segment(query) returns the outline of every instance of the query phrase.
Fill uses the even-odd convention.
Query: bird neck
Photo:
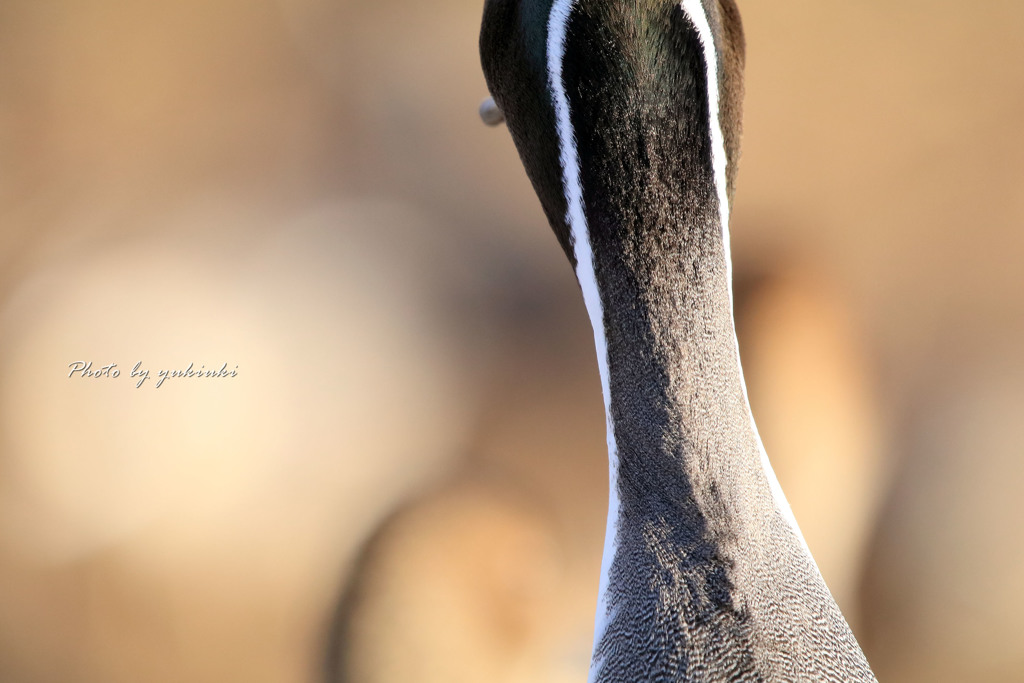
[[[705,666],[736,674],[731,680],[825,680],[838,657],[838,680],[873,681],[862,653],[821,578],[768,463],[751,416],[743,380],[733,320],[727,230],[709,159],[677,175],[664,169],[642,170],[654,150],[643,149],[623,166],[638,179],[625,193],[617,175],[604,172],[586,141],[579,146],[577,191],[569,193],[569,216],[578,277],[592,321],[606,407],[610,472],[610,503],[596,627],[592,681],[654,680],[668,671],[698,671]],[[639,639],[647,644],[641,651],[632,645]]]
[[[746,516],[737,509],[751,500],[749,492],[763,489],[770,494],[772,485],[762,465],[760,443],[752,420],[742,376],[735,333],[723,226],[713,205],[681,215],[668,207],[686,205],[669,197],[659,201],[632,202],[620,212],[587,210],[592,270],[586,274],[585,255],[578,258],[581,287],[596,291],[587,297],[602,369],[609,431],[610,456],[614,461],[615,485],[623,515],[666,513],[671,520],[714,497],[721,513],[737,517],[729,523],[732,535]],[[590,178],[588,195],[607,197],[606,191]],[[769,511],[776,501],[769,495],[763,501]]]
[[[585,30],[586,22],[577,15],[574,34],[553,12],[548,44],[549,74],[558,138],[572,257],[593,327],[607,415],[611,490],[608,530],[596,633],[599,639],[610,617],[613,599],[623,584],[623,572],[615,565],[625,542],[651,546],[650,538],[626,539],[627,534],[640,533],[671,540],[653,545],[687,555],[686,563],[703,562],[698,585],[721,595],[729,595],[722,553],[746,542],[758,529],[747,529],[750,520],[772,520],[787,508],[767,467],[746,401],[733,323],[724,140],[718,121],[717,73],[702,48],[702,29],[678,13],[671,17],[694,36],[687,50],[654,51],[671,62],[654,70],[693,76],[687,79],[657,78],[629,88],[610,88],[607,83],[627,82],[634,70],[616,54],[579,60],[573,56],[601,54],[600,29]]]
[[[740,630],[745,600],[736,596],[737,578],[732,571],[737,561],[753,562],[774,543],[788,545],[790,551],[803,552],[799,535],[788,523],[788,507],[764,458],[746,398],[735,336],[723,214],[707,183],[662,184],[656,174],[642,183],[646,191],[625,199],[592,171],[581,171],[580,215],[570,223],[585,224],[587,235],[575,235],[577,272],[593,324],[607,417],[611,495],[596,638],[598,654],[611,655],[601,647],[601,637],[621,623],[636,623],[633,611],[668,610],[673,600],[686,600],[691,606],[673,605],[690,623],[713,623]],[[651,588],[659,585],[670,599]]]
[[[668,160],[648,134],[620,129],[617,135],[640,141],[631,154],[610,160],[598,135],[579,140],[572,159],[567,162],[566,185],[577,274],[593,325],[607,414],[611,494],[595,639],[595,676],[600,672],[629,672],[648,657],[652,674],[679,666],[679,661],[707,656],[706,643],[718,638],[731,670],[758,674],[754,642],[760,636],[751,619],[754,575],[773,576],[777,586],[797,588],[804,580],[778,565],[778,558],[792,559],[826,591],[788,515],[788,508],[767,465],[747,404],[733,322],[724,197],[715,191],[713,161],[707,144]],[[645,636],[657,645],[644,653],[623,649],[624,633],[645,622],[656,626]]]
[[[841,680],[873,680],[862,653],[818,573],[767,461],[751,417],[741,371],[733,321],[724,144],[715,107],[717,82],[712,51],[680,51],[675,72],[694,76],[680,84],[665,78],[644,83],[645,88],[609,88],[629,75],[629,67],[611,55],[605,61],[574,59],[571,54],[593,54],[603,49],[599,32],[592,35],[577,23],[569,53],[565,49],[567,20],[559,22],[554,11],[548,45],[549,79],[558,138],[571,255],[592,322],[606,408],[611,482],[608,523],[595,631],[592,681],[655,680],[673,671],[686,678],[700,671],[729,672],[731,680],[826,679],[838,657]],[[688,24],[688,31],[707,31],[706,25]]]
[[[664,19],[689,37],[682,48],[655,40],[631,51],[609,48],[608,34],[627,35],[633,29],[615,12],[599,20],[585,13],[561,16],[553,5],[548,37],[549,82],[556,124],[570,251],[594,329],[608,420],[610,453],[618,489],[646,498],[680,490],[673,476],[687,477],[687,490],[704,481],[720,490],[749,485],[776,488],[773,476],[766,478],[741,373],[733,319],[729,239],[728,158],[719,109],[720,98],[716,50],[707,16],[696,0],[686,0],[681,11],[668,11]]]

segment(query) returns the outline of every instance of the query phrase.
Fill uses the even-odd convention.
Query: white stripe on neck
[[[609,363],[603,311],[596,276],[587,220],[584,212],[578,153],[562,73],[566,34],[570,17],[576,0],[554,0],[549,15],[547,41],[548,75],[555,113],[564,191],[567,205],[566,221],[570,229],[576,263],[576,273],[593,329],[605,408],[609,457],[609,503],[605,543],[602,561],[597,611],[595,621],[594,648],[598,644],[611,618],[607,601],[607,591],[611,566],[618,545],[617,532],[619,505],[617,486],[618,454],[610,408]],[[592,661],[589,680],[594,681],[600,667],[598,663]]]
[[[735,339],[735,318],[733,308],[733,282],[729,226],[729,205],[727,193],[726,167],[728,162],[720,118],[720,101],[717,51],[709,21],[701,0],[682,0],[681,7],[697,30],[703,49],[708,89],[709,112],[714,178],[718,200],[730,306],[730,317],[733,321]],[[776,506],[810,556],[809,549],[771,465],[753,418],[741,365],[737,338],[736,345],[736,357],[743,398],[747,405],[751,425],[760,454],[760,460]]]

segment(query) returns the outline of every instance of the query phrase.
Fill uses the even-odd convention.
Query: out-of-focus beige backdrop
[[[0,681],[15,683],[398,681],[581,681],[586,673],[607,493],[603,418],[589,329],[570,269],[547,227],[505,130],[481,126],[475,109],[486,93],[476,53],[480,0],[401,3],[358,0],[181,0],[172,3],[3,0],[0,11]],[[755,411],[771,457],[822,569],[883,681],[1024,681],[1024,229],[1024,5],[1014,0],[823,3],[804,0],[742,0],[748,47],[745,137],[733,223],[741,341]],[[67,377],[74,361],[117,366],[119,377]],[[238,371],[234,378],[157,377],[190,366]]]

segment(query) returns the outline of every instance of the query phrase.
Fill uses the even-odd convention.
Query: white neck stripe
[[[720,119],[720,100],[717,51],[707,15],[700,0],[682,0],[681,7],[697,30],[703,48],[708,90],[710,131],[711,135],[713,170],[719,206],[730,308],[730,316],[733,321],[735,338],[735,318],[733,308],[733,282],[729,226],[729,208],[726,171],[728,161]],[[761,464],[767,479],[776,506],[810,556],[809,550],[788,502],[772,468],[752,415],[741,365],[737,339],[736,346],[736,355],[742,391],[750,416],[750,422],[759,449]]]
[[[610,620],[607,591],[611,566],[617,546],[617,526],[619,506],[617,484],[618,454],[610,408],[609,365],[603,310],[597,282],[587,220],[584,212],[578,153],[562,74],[567,28],[576,0],[554,0],[549,15],[547,39],[548,75],[555,113],[564,191],[567,207],[566,221],[569,227],[576,261],[576,272],[593,329],[605,408],[609,457],[609,504],[605,545],[603,554],[595,628],[594,643],[595,649]],[[589,679],[593,682],[600,667],[599,663],[592,662]]]

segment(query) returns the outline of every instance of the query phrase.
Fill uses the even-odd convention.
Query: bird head
[[[567,218],[567,189],[564,175],[567,138],[573,139],[586,173],[601,175],[590,185],[611,184],[624,192],[643,193],[651,185],[684,183],[710,165],[711,133],[708,96],[717,97],[718,122],[728,159],[726,172],[729,195],[739,150],[744,37],[734,0],[486,0],[480,39],[481,62],[493,103],[486,101],[480,113],[493,124],[504,119],[555,234],[572,261],[573,253]],[[709,67],[704,41],[711,40],[714,63]]]

